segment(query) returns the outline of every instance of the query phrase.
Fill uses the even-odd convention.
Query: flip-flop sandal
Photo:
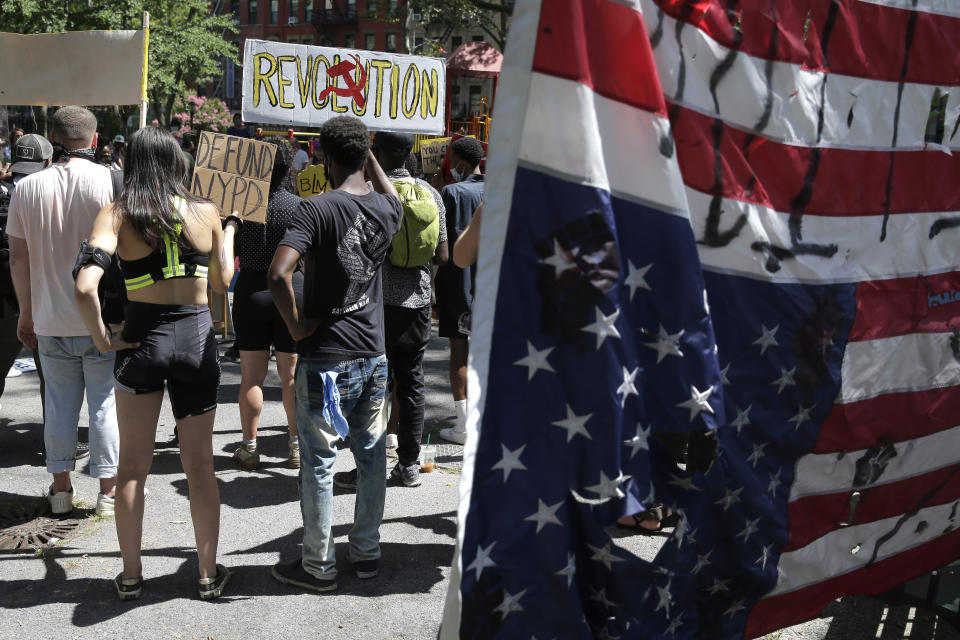
[[[644,535],[649,535],[656,534],[662,531],[663,527],[663,522],[653,515],[652,510],[648,510],[639,514],[633,514],[629,517],[634,521],[631,523],[622,523],[618,521],[616,524],[617,527],[635,532]],[[658,527],[654,529],[647,527],[640,524],[647,521],[654,521],[658,522]]]
[[[114,578],[114,585],[120,600],[132,600],[137,599],[141,596],[143,582],[142,577],[134,578],[122,578],[122,572]]]

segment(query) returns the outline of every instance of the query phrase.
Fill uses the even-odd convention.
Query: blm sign
[[[446,78],[443,58],[392,54],[380,52],[322,47],[248,39],[244,48],[242,117],[245,121],[293,126],[319,126],[332,117],[348,115],[360,118],[370,129],[432,134],[443,133]]]
[[[196,162],[191,185],[191,193],[209,199],[218,205],[225,214],[236,212],[242,219],[263,223],[266,219],[270,182],[276,150],[275,145],[250,139],[203,131],[196,152]]]

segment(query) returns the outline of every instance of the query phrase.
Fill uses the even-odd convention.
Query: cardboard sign
[[[440,138],[421,142],[420,146],[421,158],[421,171],[425,174],[430,174],[438,172],[451,140],[451,138]]]
[[[325,174],[324,169],[322,165],[311,165],[299,173],[296,180],[299,197],[306,198],[325,192],[329,186]]]
[[[212,200],[226,216],[236,211],[241,219],[264,223],[266,219],[270,182],[276,150],[275,145],[250,139],[203,131],[194,157],[196,162],[191,185],[191,193]]]
[[[393,54],[371,51],[332,48],[250,39],[246,39],[244,49],[242,117],[245,121],[293,126],[317,127],[330,118],[342,115],[352,115],[362,120],[370,129],[418,133],[442,133],[444,128],[446,73],[445,61],[441,58]]]

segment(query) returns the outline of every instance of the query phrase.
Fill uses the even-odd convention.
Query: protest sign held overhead
[[[328,119],[341,115],[351,115],[361,119],[370,129],[423,133],[442,133],[444,125],[445,85],[445,65],[443,59],[368,51],[321,47],[248,39],[244,49],[243,101],[242,116],[246,121],[297,126],[319,126]]]
[[[242,219],[263,223],[266,219],[270,182],[276,150],[275,145],[250,139],[203,131],[196,151],[196,162],[191,185],[191,193],[211,200],[218,205],[225,214],[236,212]]]

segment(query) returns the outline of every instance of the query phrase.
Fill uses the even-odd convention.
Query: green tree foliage
[[[476,25],[485,31],[497,47],[502,51],[506,43],[509,18],[512,12],[514,2],[510,0],[408,0],[409,11],[422,15],[422,24],[426,26],[429,40],[433,41],[433,47],[429,42],[423,53],[442,54],[440,46],[456,28],[469,25]]]
[[[236,31],[231,15],[211,15],[208,0],[1,0],[0,5],[0,31],[19,33],[41,33],[109,29],[142,29],[142,15],[145,10],[150,14],[150,29],[148,97],[153,113],[161,125],[167,125],[176,99],[186,97],[193,87],[204,84],[220,74],[220,58],[236,60],[237,52],[234,44],[224,38],[227,33]],[[109,74],[111,60],[104,60],[102,68],[94,71]]]

